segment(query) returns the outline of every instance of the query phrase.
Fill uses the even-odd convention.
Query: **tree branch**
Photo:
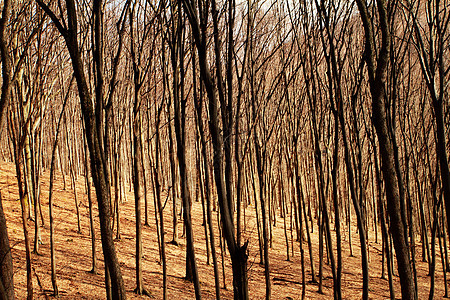
[[[56,16],[52,10],[51,10],[47,4],[46,4],[41,0],[35,0],[36,2],[44,11],[51,19],[57,28],[58,30],[64,38],[67,38],[68,34],[68,32],[65,26],[62,25],[60,21]]]

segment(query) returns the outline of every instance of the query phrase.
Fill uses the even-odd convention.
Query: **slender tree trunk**
[[[386,258],[385,261],[387,266],[388,272],[389,291],[391,300],[395,300],[395,292],[393,284],[393,274],[391,266],[391,254],[389,240],[389,234],[388,229],[386,225],[384,204],[383,206],[382,197],[381,176],[378,161],[377,155],[378,155],[376,146],[374,143],[374,162],[376,183],[377,193],[377,199],[380,219],[379,217],[382,234],[383,244],[383,248],[382,250]]]
[[[2,196],[0,191],[0,257],[2,258],[0,262],[0,284],[4,290],[0,290],[0,296],[2,300],[10,300],[15,299],[14,292],[13,272],[13,268],[11,252],[7,230],[6,219],[3,211],[2,200]]]
[[[21,205],[22,219],[24,236],[25,250],[26,261],[27,285],[27,300],[33,300],[33,286],[32,277],[31,254],[31,248],[30,244],[28,227],[27,222],[27,211],[26,207],[27,205],[26,200],[27,196],[25,194],[23,190],[22,174],[20,165],[21,163],[21,159],[20,150],[16,144],[15,147],[15,160],[17,180],[18,181],[19,195]]]
[[[54,168],[55,152],[57,145],[57,139],[55,139],[54,150],[53,149],[52,160],[50,170],[50,177],[49,198],[48,196],[49,202],[49,210],[50,230],[50,234],[51,266],[51,279],[53,290],[53,294],[56,298],[59,295],[57,283],[56,270],[55,252],[54,241],[54,228],[53,205],[52,192],[53,188]]]
[[[266,153],[265,140],[260,141],[260,134],[257,129],[257,126],[253,126],[253,143],[255,152],[256,164],[256,169],[258,177],[258,186],[259,198],[261,205],[262,233],[263,249],[264,271],[265,278],[266,300],[271,298],[270,264],[269,255],[269,246],[267,216],[266,206],[270,201],[269,197],[266,197],[264,192],[266,180],[265,182],[264,170],[266,165]],[[249,86],[250,84],[251,117],[254,123],[257,119],[257,103],[258,97],[256,94],[255,70],[254,69],[255,64],[253,56],[253,46],[254,42],[250,39],[250,71],[250,79]],[[253,36],[253,25],[250,29],[250,36]],[[249,18],[251,19],[253,13],[249,11]]]
[[[436,152],[439,162],[440,170],[440,174],[442,185],[445,206],[445,210],[447,214],[447,227],[450,229],[450,174],[448,161],[447,148],[445,129],[444,120],[443,99],[443,95],[438,99],[435,97],[433,101],[433,106],[436,124],[436,133],[437,139]],[[450,230],[447,230],[448,231],[449,241],[450,239]],[[443,94],[443,91],[440,92]]]
[[[337,186],[339,163],[339,125],[337,111],[334,116],[335,120],[335,128],[334,126],[335,134],[333,157],[332,182],[333,188],[333,198],[335,221],[336,238],[337,256],[337,260],[336,279],[334,285],[335,299],[342,299],[341,281],[342,275],[342,252],[341,239],[340,218],[340,214],[338,194],[338,184]],[[363,247],[363,245],[360,246]]]
[[[266,202],[267,200],[264,196],[264,174],[262,161],[261,154],[261,150],[259,146],[259,143],[256,132],[254,133],[255,145],[255,152],[256,156],[257,168],[259,187],[259,197],[261,204],[262,226],[263,247],[264,269],[266,289],[266,299],[269,300],[271,297],[271,286],[270,275],[269,254],[268,227],[267,221]]]
[[[73,169],[74,167],[72,161],[73,157],[71,157],[73,154],[69,147],[68,140],[68,136],[66,136],[67,140],[66,138],[68,148],[69,156],[69,165],[70,171],[69,169],[71,180],[72,188],[74,195],[75,206],[76,210],[77,220],[77,233],[80,234],[82,233],[81,226],[81,219],[79,206],[77,193],[76,184],[75,174]],[[67,125],[66,127],[66,134],[67,132]]]
[[[91,240],[92,263],[92,269],[89,271],[93,274],[97,274],[97,267],[96,244],[96,237],[94,224],[93,209],[93,204],[91,194],[91,186],[89,178],[90,177],[89,170],[87,152],[88,152],[86,140],[84,143],[84,152],[86,165],[85,166],[85,176],[87,193],[89,209],[90,230]],[[119,223],[117,220],[117,224]]]
[[[341,109],[339,112],[339,117],[341,128],[341,132],[344,145],[344,154],[346,169],[347,177],[350,188],[351,199],[352,199],[357,221],[358,230],[360,239],[361,253],[361,259],[363,275],[363,299],[368,299],[369,295],[369,269],[368,258],[366,228],[364,225],[364,215],[360,203],[357,198],[354,175],[351,160],[350,153],[345,126],[344,115]]]
[[[171,194],[172,192],[172,222],[173,232],[171,244],[178,246],[178,221],[177,214],[178,216],[177,199],[177,192],[178,188],[177,177],[177,162],[175,159],[175,154],[176,150],[175,149],[176,145],[174,143],[172,126],[172,122],[169,122],[168,127],[168,135],[169,141],[168,146],[171,176],[172,189]],[[171,120],[171,107],[170,94],[168,98],[167,109],[167,114],[168,120]],[[163,66],[163,73],[165,69]],[[164,49],[163,51],[163,56],[164,56]],[[164,85],[164,89],[167,87]],[[163,57],[163,62],[165,58]]]
[[[49,203],[49,212],[50,232],[51,270],[51,279],[53,290],[53,294],[55,297],[59,297],[59,293],[57,284],[56,267],[55,249],[54,242],[54,228],[53,205],[53,197],[52,199],[53,192],[54,172],[56,156],[56,151],[58,144],[59,135],[61,122],[62,122],[63,118],[64,111],[66,106],[71,86],[73,81],[73,76],[72,78],[67,93],[65,97],[62,110],[58,120],[58,123],[56,129],[56,134],[52,149],[51,163],[50,168],[49,193],[48,199]]]
[[[156,129],[155,152],[155,165],[153,170],[154,176],[156,195],[159,214],[160,227],[161,237],[160,235],[161,243],[161,256],[163,271],[163,299],[166,300],[168,296],[167,295],[167,267],[165,247],[165,240],[164,219],[163,208],[161,198],[161,191],[158,173],[160,169],[159,164],[160,166],[160,132],[159,128],[161,111],[162,112],[163,105],[162,103],[158,110],[157,114]]]
[[[441,226],[439,226],[438,238],[439,242],[439,246],[441,257],[441,261],[443,273],[444,294],[444,298],[448,298],[448,291],[447,280],[446,263],[445,254],[443,248],[443,244],[442,239],[446,240],[445,239],[444,224],[442,221]],[[442,216],[444,215],[444,211],[442,211]],[[444,219],[443,216],[442,219]]]
[[[431,248],[431,258],[429,275],[430,277],[430,287],[429,300],[430,300],[434,299],[435,287],[435,277],[436,255],[436,247],[435,242],[436,236],[438,229],[439,224],[438,223],[438,214],[441,202],[440,200],[439,202],[436,196],[436,192],[434,190],[433,195],[434,200],[433,211],[433,219],[434,217],[432,229]]]
[[[191,215],[191,205],[190,192],[188,186],[186,159],[185,138],[185,99],[182,98],[181,91],[184,87],[182,83],[184,80],[182,76],[179,77],[178,68],[183,66],[182,61],[184,60],[178,61],[178,55],[182,58],[184,52],[181,43],[181,29],[177,29],[180,30],[178,37],[179,41],[174,47],[177,48],[175,53],[172,53],[172,60],[174,72],[174,76],[173,76],[175,120],[175,134],[177,142],[177,157],[179,162],[181,190],[181,196],[183,204],[183,214],[186,233],[186,252],[187,268],[186,272],[188,280],[191,279],[194,284],[196,299],[201,299],[200,289],[200,285],[198,276],[197,265],[195,257],[194,242]],[[179,21],[182,20],[181,15],[177,16]],[[189,272],[193,277],[189,278]],[[181,10],[177,13],[181,14]]]
[[[136,237],[136,282],[137,286],[135,292],[140,295],[144,295],[148,294],[143,285],[142,268],[142,260],[143,254],[142,237],[141,209],[143,194],[141,189],[143,181],[142,178],[143,174],[142,173],[143,169],[142,162],[142,152],[140,140],[140,112],[139,108],[140,104],[139,88],[135,88],[135,102],[133,112],[133,177],[134,195],[135,199]]]
[[[287,222],[288,216],[288,210],[286,200],[286,195],[284,192],[284,188],[282,185],[281,171],[281,167],[280,168],[278,178],[277,187],[278,185],[278,193],[281,204],[281,212],[283,220],[283,226],[286,245],[286,260],[290,262],[289,242],[288,227]],[[282,157],[280,154],[280,158]],[[281,165],[281,161],[280,164]]]
[[[301,202],[297,205],[302,205],[303,209],[303,215],[305,222],[305,228],[309,253],[310,260],[311,274],[311,282],[313,283],[317,283],[314,264],[314,258],[312,245],[311,234],[309,228],[309,223],[308,223],[306,207],[302,181],[300,177],[300,182]],[[299,219],[301,223],[301,219],[302,217],[300,214]],[[300,234],[301,236],[301,232],[300,230]],[[299,210],[300,212],[300,207]]]
[[[200,140],[201,154],[201,158],[199,159],[203,162],[204,178],[204,186],[206,202],[206,217],[207,223],[209,230],[210,236],[209,234],[211,249],[211,255],[213,260],[214,278],[215,284],[216,300],[220,300],[220,278],[218,265],[216,252],[214,232],[212,212],[211,211],[211,187],[209,169],[207,157],[207,148],[206,141],[204,136],[204,132],[202,116],[203,93],[201,89],[200,98],[198,98],[196,86],[196,57],[194,53],[193,59],[194,101],[196,112],[198,131],[199,136]]]
[[[133,5],[133,8],[129,10],[130,15],[131,39],[131,51],[133,67],[133,97],[134,101],[131,127],[132,131],[132,147],[133,151],[132,155],[133,165],[133,182],[135,205],[135,217],[136,249],[135,261],[136,265],[136,289],[133,291],[139,295],[149,295],[143,284],[142,265],[143,252],[142,239],[142,223],[141,216],[143,193],[142,187],[144,182],[143,178],[144,174],[143,159],[143,154],[141,136],[141,99],[140,90],[142,86],[141,70],[138,64],[134,38],[135,38],[133,21],[136,5]],[[155,214],[156,212],[156,205],[155,207]]]
[[[32,162],[31,151],[30,138],[28,133],[25,133],[24,156],[25,156],[24,173],[25,178],[24,180],[26,188],[28,198],[33,205],[34,211],[34,222],[35,236],[33,250],[33,254],[40,254],[39,249],[40,244],[42,243],[41,240],[39,213],[39,208],[36,197],[35,188],[33,182]],[[24,113],[24,118],[27,119],[29,118],[29,104],[28,107],[23,109],[28,111]]]
[[[116,240],[121,240],[120,229],[119,204],[119,198],[121,198],[121,187],[122,183],[118,181],[122,178],[119,177],[120,175],[119,167],[120,163],[120,157],[118,152],[121,151],[115,148],[120,147],[120,142],[119,140],[119,145],[115,145],[114,148],[114,166],[115,164],[114,171],[114,200],[113,217],[115,214],[116,221],[115,225],[116,229]],[[114,223],[113,226],[114,228]]]
[[[252,178],[253,195],[255,206],[256,223],[257,229],[258,238],[259,254],[260,264],[263,265],[264,258],[263,253],[263,244],[261,230],[261,224],[260,215],[258,207],[258,199],[256,182],[254,172],[255,174],[254,169],[252,161],[254,161],[250,158],[249,157],[250,165],[250,174]]]

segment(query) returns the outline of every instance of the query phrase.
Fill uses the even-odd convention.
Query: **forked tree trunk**
[[[206,27],[200,28],[200,24],[196,22],[198,18],[197,12],[194,8],[194,3],[189,0],[183,0],[182,2],[189,19],[191,26],[199,58],[200,76],[204,85],[209,101],[210,130],[214,152],[213,157],[214,176],[217,189],[218,202],[220,207],[223,230],[223,234],[226,239],[232,262],[234,299],[248,299],[247,260],[247,242],[242,246],[238,245],[236,241],[231,211],[227,198],[227,192],[225,183],[224,168],[222,160],[223,156],[223,139],[219,125],[219,114],[218,109],[219,103],[217,97],[217,86],[211,74],[208,63],[208,58],[206,48],[207,44],[206,35]],[[218,36],[217,27],[217,15],[213,12],[213,21],[216,33],[215,36]],[[206,19],[201,22],[205,25]],[[215,1],[213,1],[213,7],[215,7]],[[220,83],[220,88],[223,88]]]

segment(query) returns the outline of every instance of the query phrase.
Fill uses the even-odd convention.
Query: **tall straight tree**
[[[50,171],[49,180],[49,192],[48,196],[49,206],[49,212],[50,234],[50,239],[51,279],[53,290],[53,294],[55,297],[59,297],[59,291],[57,286],[56,269],[56,263],[54,241],[54,226],[53,203],[53,199],[52,197],[53,193],[54,175],[56,155],[56,149],[57,149],[60,130],[61,123],[63,118],[64,111],[69,98],[70,92],[70,88],[72,85],[74,77],[72,76],[69,84],[69,88],[66,93],[63,104],[62,109],[57,122],[55,137],[53,144],[51,155]]]
[[[138,34],[136,28],[138,24],[134,24],[133,20],[142,18],[146,24],[152,24],[154,18],[148,21],[147,8],[145,4],[142,10],[143,16],[139,15],[137,11],[138,2],[136,0],[130,10],[130,45],[133,73],[133,91],[134,95],[132,123],[133,165],[133,183],[135,200],[136,234],[136,287],[135,292],[140,295],[150,295],[143,285],[142,268],[142,259],[143,255],[142,238],[142,228],[141,211],[142,201],[145,192],[144,183],[144,171],[141,126],[141,108],[142,104],[141,95],[141,90],[146,75],[151,63],[151,59],[149,59],[142,65],[143,50],[146,45],[146,41],[145,37],[149,37],[149,32],[144,31],[142,35]],[[152,26],[146,26],[148,31]]]
[[[393,3],[383,0],[377,0],[376,5],[379,21],[378,28],[380,29],[381,37],[377,46],[376,42],[374,28],[374,16],[370,16],[370,11],[365,0],[356,0],[365,34],[365,57],[368,74],[370,91],[372,98],[372,121],[377,133],[382,165],[381,167],[384,179],[388,211],[390,223],[390,228],[397,257],[397,265],[400,279],[402,295],[402,299],[416,299],[415,287],[409,255],[405,225],[402,220],[401,207],[400,183],[396,172],[394,150],[394,142],[388,128],[388,115],[386,111],[386,78],[387,78],[391,44],[391,29],[390,25],[392,16],[388,12],[388,5],[392,7]]]
[[[11,94],[11,78],[12,74],[11,65],[11,60],[8,48],[8,43],[6,39],[6,30],[10,17],[12,8],[12,4],[10,0],[4,0],[3,7],[0,23],[0,50],[2,66],[2,87],[0,99],[0,127],[2,126],[6,109],[9,103]],[[0,298],[5,300],[14,299],[13,265],[9,240],[8,236],[6,220],[3,209],[2,202],[2,196],[0,192]]]
[[[95,101],[96,108],[93,107],[92,97],[85,73],[84,66],[85,62],[82,58],[78,37],[77,5],[74,0],[65,0],[65,12],[59,5],[60,16],[66,15],[67,20],[59,19],[46,3],[41,0],[36,0],[39,5],[51,19],[64,39],[65,43],[70,55],[74,74],[77,84],[79,97],[86,131],[86,137],[90,154],[90,159],[93,181],[96,191],[99,210],[101,236],[105,265],[105,276],[110,278],[110,291],[108,291],[108,278],[105,278],[106,283],[107,295],[111,292],[112,299],[126,299],[126,294],[123,279],[115,249],[111,224],[111,197],[109,185],[109,181],[106,170],[106,161],[103,150],[101,135],[102,127],[102,123],[98,116],[100,110],[97,105],[102,105],[103,99],[103,88],[102,45],[103,35],[102,30],[103,22],[102,9],[104,4],[102,0],[93,0],[94,28],[94,53],[93,58],[96,72]]]
[[[211,191],[210,174],[210,170],[207,159],[207,148],[204,131],[203,121],[201,117],[202,115],[203,99],[203,94],[202,89],[199,97],[196,86],[196,56],[194,53],[192,59],[193,71],[194,103],[196,114],[199,134],[200,138],[201,146],[201,161],[203,162],[204,178],[206,206],[207,221],[210,233],[209,238],[210,236],[211,253],[213,261],[214,275],[215,283],[216,299],[220,300],[220,282],[218,265],[217,260],[215,242],[213,224],[212,214],[211,209]]]
[[[195,293],[196,299],[201,299],[200,286],[194,248],[194,240],[191,213],[191,202],[188,182],[186,160],[186,99],[184,99],[184,84],[185,80],[184,71],[184,45],[183,41],[185,17],[180,3],[175,1],[171,1],[172,21],[172,29],[170,41],[172,70],[172,83],[174,106],[174,117],[175,133],[177,144],[177,156],[179,164],[181,191],[181,195],[183,206],[183,211],[184,223],[186,231],[186,278],[194,283]]]

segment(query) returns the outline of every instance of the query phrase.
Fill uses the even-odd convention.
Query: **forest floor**
[[[98,263],[98,274],[92,274],[91,241],[89,226],[88,200],[83,177],[77,183],[77,193],[80,207],[82,234],[77,233],[77,222],[73,191],[70,186],[70,178],[66,176],[66,189],[61,173],[57,173],[55,179],[54,196],[55,237],[57,280],[61,299],[105,299],[104,276],[97,205],[94,196],[96,238]],[[14,165],[10,163],[0,162],[0,186],[13,256],[15,292],[17,299],[26,299],[26,289],[25,249],[20,205]],[[277,212],[276,225],[273,229],[273,244],[269,252],[270,260],[272,291],[272,299],[300,299],[302,288],[299,243],[294,240],[294,254],[287,260],[283,219]],[[133,194],[128,190],[126,200],[121,206],[120,218],[121,238],[115,242],[127,293],[129,299],[147,298],[136,295],[133,291],[135,287],[135,219]],[[41,195],[42,207],[45,223],[41,231],[43,244],[40,248],[40,255],[32,254],[33,284],[36,299],[50,299],[52,292],[50,277],[50,256],[48,202],[49,172],[45,172],[41,182]],[[144,283],[152,298],[162,299],[162,267],[160,263],[153,200],[149,197],[149,226],[143,226],[143,273]],[[342,283],[343,299],[362,299],[362,278],[359,239],[355,223],[351,231],[353,256],[350,256],[348,233],[346,226],[342,225],[342,256],[343,260]],[[195,299],[193,285],[185,280],[185,240],[181,237],[182,225],[180,225],[180,246],[166,244],[168,279],[168,299]],[[257,231],[254,206],[249,206],[246,210],[246,227],[245,240],[249,240],[249,258],[248,271],[250,299],[265,299],[264,267],[259,264]],[[202,225],[202,213],[201,202],[194,201],[192,212],[195,241],[195,249],[203,299],[215,299],[213,267],[207,264],[204,229]],[[389,299],[389,288],[387,279],[381,279],[381,235],[379,230],[378,243],[375,243],[374,231],[369,231],[370,280],[369,285],[369,298],[374,299]],[[325,262],[323,272],[324,294],[318,294],[318,284],[310,283],[311,271],[307,243],[304,242],[306,278],[306,299],[333,299],[333,283],[330,266]],[[428,263],[422,261],[420,244],[418,241],[416,252],[419,300],[428,298],[430,286],[430,279],[428,275]],[[231,265],[229,255],[225,251],[225,280],[220,267],[221,299],[232,299],[232,282]],[[444,295],[442,265],[439,256],[439,243],[436,247],[436,279],[435,298],[440,300]],[[164,209],[165,242],[170,242],[172,235],[172,205],[169,200]],[[317,227],[315,223],[312,235],[315,271],[318,275],[319,258]],[[217,213],[214,214],[216,245],[219,265],[222,261],[217,226]],[[394,276],[396,297],[400,298],[399,277]],[[28,221],[31,243],[34,238],[34,222]],[[288,232],[290,252],[292,252],[290,230]],[[336,244],[333,240],[333,248],[336,249]]]

